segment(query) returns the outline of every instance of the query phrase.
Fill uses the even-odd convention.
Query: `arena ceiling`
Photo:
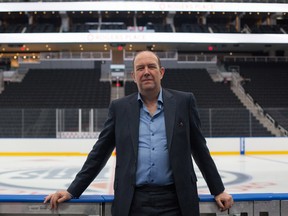
[[[141,38],[128,38],[124,39],[115,37],[116,34],[110,32],[100,38],[94,38],[96,33],[89,36],[79,33],[70,37],[68,34],[52,34],[48,33],[42,34],[0,34],[0,53],[12,53],[63,52],[70,51],[74,52],[91,51],[103,51],[111,49],[117,49],[119,43],[125,51],[134,51],[146,49],[163,50],[180,50],[184,52],[193,52],[197,53],[206,52],[239,52],[268,52],[288,49],[288,34],[265,34],[249,35],[244,33],[238,34],[215,34],[209,33],[195,37],[195,34],[185,34],[171,33],[167,35],[154,34],[149,36],[149,40]],[[257,16],[265,14],[270,16],[272,14],[281,18],[287,16],[288,4],[251,3],[189,2],[153,2],[149,1],[136,2],[122,1],[90,2],[28,2],[0,3],[0,14],[13,12],[17,12],[25,14],[29,13],[58,11],[60,14],[64,11],[68,13],[76,12],[83,13],[92,11],[96,12],[115,13],[126,11],[138,11],[138,13],[146,13],[161,13],[165,12],[174,13],[180,12],[187,13],[209,13],[210,15],[220,13],[242,13],[241,15]]]

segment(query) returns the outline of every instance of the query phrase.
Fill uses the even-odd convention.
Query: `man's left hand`
[[[215,200],[218,206],[220,211],[225,211],[232,207],[233,203],[234,205],[233,197],[229,194],[224,191],[220,194],[216,196],[215,195]]]

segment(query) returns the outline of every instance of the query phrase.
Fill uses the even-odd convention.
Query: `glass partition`
[[[97,138],[102,129],[108,113],[108,109],[0,109],[0,138]],[[203,134],[207,137],[260,137],[273,136],[247,109],[225,108],[214,109],[199,109],[199,113],[201,120]],[[276,124],[275,126],[281,125],[285,128],[288,127],[288,109],[274,109],[266,109],[275,120]]]
[[[0,138],[98,138],[98,132],[103,128],[104,122],[107,116],[108,109],[0,109]]]

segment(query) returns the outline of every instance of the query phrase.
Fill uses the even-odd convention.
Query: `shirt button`
[[[150,134],[153,136],[154,136],[154,133]]]
[[[152,167],[153,166],[156,164],[152,163]]]
[[[155,149],[153,146],[152,150],[154,151]]]

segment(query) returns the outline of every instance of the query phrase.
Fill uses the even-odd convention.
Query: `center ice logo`
[[[59,190],[60,189],[66,189],[74,178],[79,170],[79,167],[75,168],[48,168],[16,170],[4,171],[0,172],[0,187],[7,189],[30,190],[37,191],[37,193]],[[106,193],[110,191],[111,180],[111,176],[108,167],[103,169],[95,180],[91,184],[85,192],[88,193]]]
[[[5,188],[21,190],[27,190],[33,193],[48,193],[53,192],[60,189],[66,189],[74,178],[79,170],[79,167],[71,168],[48,168],[32,169],[16,170],[4,171],[0,172],[0,187]],[[85,192],[87,194],[113,194],[113,175],[114,171],[113,167],[106,166],[100,173],[97,177],[90,185]],[[244,183],[252,178],[248,175],[237,172],[225,171],[219,170],[220,174],[225,186],[229,186]],[[199,190],[207,190],[207,185],[200,172],[201,171],[196,171],[198,182],[197,182]]]

